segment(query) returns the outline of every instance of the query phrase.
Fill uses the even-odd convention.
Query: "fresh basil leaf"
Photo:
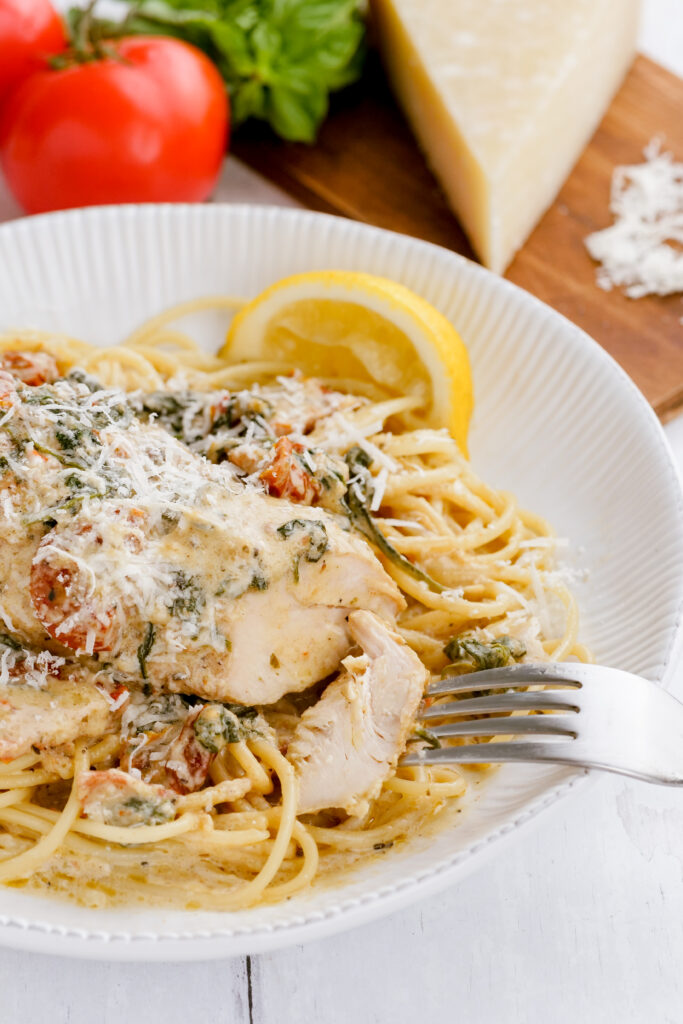
[[[359,78],[362,66],[364,33],[363,0],[123,0],[130,12],[121,24],[95,19],[94,24],[98,40],[125,34],[166,34],[186,40],[204,51],[216,63],[230,93],[233,125],[253,117],[266,120],[277,133],[288,140],[312,142],[329,107],[329,93]],[[70,14],[70,20],[77,26],[84,14],[75,7]]]
[[[234,22],[222,20],[207,22],[206,29],[216,50],[215,54],[212,55],[225,77],[227,75],[236,79],[245,79],[244,86],[251,84],[261,85],[254,77],[256,66],[252,49],[244,30]]]
[[[261,21],[252,31],[250,39],[254,54],[256,68],[264,81],[268,81],[272,74],[273,62],[277,60],[282,47],[282,38],[280,32],[276,26],[265,21]]]
[[[252,117],[260,119],[267,119],[267,93],[263,84],[255,80],[246,82],[235,89],[232,99],[232,115],[234,123],[238,124]]]
[[[312,83],[307,91],[300,88],[293,89],[281,84],[271,87],[268,109],[268,121],[279,135],[290,141],[314,142],[318,126],[324,118],[328,107],[327,94]]]

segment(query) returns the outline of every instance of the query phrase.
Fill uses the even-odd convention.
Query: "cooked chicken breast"
[[[34,747],[42,749],[59,746],[81,737],[85,739],[100,737],[112,726],[113,718],[106,696],[88,679],[74,669],[63,679],[48,677],[42,688],[28,683],[18,674],[10,683],[0,686],[0,760],[10,760],[29,752]]]
[[[343,662],[344,670],[325,690],[320,700],[303,714],[286,754],[296,769],[299,782],[299,813],[305,813],[330,808],[340,808],[356,814],[365,801],[376,796],[383,781],[395,766],[402,751],[428,678],[427,670],[401,637],[369,611],[351,612],[348,620],[350,634],[364,652],[360,656],[348,656]]]
[[[178,521],[160,532],[150,516],[133,517],[120,504],[103,503],[54,528],[44,539],[32,561],[31,590],[35,612],[53,639],[80,653],[107,652],[107,661],[130,676],[142,673],[157,687],[245,704],[270,704],[286,693],[302,690],[333,672],[354,643],[347,624],[348,611],[363,606],[390,620],[404,603],[399,590],[363,540],[343,532],[329,514],[249,491],[233,494],[211,491],[211,511],[201,514],[191,507],[179,512]]]
[[[391,621],[405,600],[364,540],[344,531],[331,513],[267,496],[261,486],[238,480],[231,464],[213,465],[184,446],[153,422],[139,422],[117,393],[94,390],[78,380],[31,388],[3,377],[6,393],[0,390],[13,429],[0,435],[6,453],[0,498],[0,519],[8,547],[0,562],[0,616],[21,641],[86,656],[99,655],[130,679],[148,680],[154,687],[245,704],[270,704],[286,693],[302,690],[333,672],[353,644],[346,620],[349,610],[366,608]]]

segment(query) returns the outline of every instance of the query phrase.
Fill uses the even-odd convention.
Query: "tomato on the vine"
[[[32,72],[46,66],[46,58],[64,50],[66,46],[66,36],[59,16],[48,0],[0,0],[0,102],[12,87]]]
[[[227,145],[229,125],[228,100],[220,74],[208,58],[192,45],[167,37],[132,37],[110,42],[94,55],[66,54],[59,68],[40,71],[30,76],[13,91],[0,114],[0,161],[11,192],[26,211],[32,213],[85,205],[132,202],[197,201],[205,199],[213,190]]]

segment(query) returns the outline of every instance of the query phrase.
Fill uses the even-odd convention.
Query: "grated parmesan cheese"
[[[386,466],[383,466],[377,475],[373,480],[373,494],[370,509],[373,513],[380,509],[388,480],[389,472]]]
[[[667,295],[683,291],[683,163],[675,162],[670,152],[661,152],[661,140],[655,137],[644,150],[645,163],[616,167],[612,179],[610,210],[616,219],[611,226],[588,236],[584,241],[591,257],[602,265],[597,270],[597,285],[608,292],[615,286],[623,289],[625,296],[636,299],[649,294]]]
[[[411,529],[423,532],[425,531],[425,527],[422,523],[412,520],[387,517],[382,517],[382,524],[404,529]]]
[[[15,632],[15,627],[12,620],[2,604],[0,604],[0,619],[7,629],[11,632]]]
[[[25,651],[22,666],[24,674],[20,682],[37,689],[45,689],[49,683],[49,679],[58,673],[60,668],[66,664],[65,658],[55,655],[48,651],[42,651],[36,655],[29,651]]]
[[[5,648],[0,658],[0,686],[6,686],[10,679],[9,669],[14,667],[16,660],[16,654],[11,648]]]

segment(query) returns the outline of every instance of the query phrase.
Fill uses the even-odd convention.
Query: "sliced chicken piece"
[[[349,614],[349,632],[364,652],[361,656],[348,656],[343,663],[344,669],[338,678],[328,685],[320,700],[303,714],[286,755],[296,768],[299,782],[299,813],[307,813],[329,808],[339,808],[358,814],[365,802],[378,794],[383,781],[395,766],[404,747],[428,678],[427,670],[401,637],[369,611],[359,611]]]
[[[333,672],[353,645],[347,622],[348,610],[365,607],[390,620],[405,603],[398,589],[363,539],[343,531],[332,516],[319,509],[304,508],[248,490],[233,494],[216,488],[204,496],[204,512],[187,505],[163,531],[150,514],[133,517],[119,504],[102,502],[54,528],[43,540],[32,562],[31,592],[35,613],[52,638],[80,653],[103,651],[118,670],[134,675],[144,673],[156,687],[249,705],[273,703],[286,693],[302,690]]]
[[[275,552],[268,551],[263,561],[268,567],[274,566],[273,555],[287,549],[286,560],[279,568],[279,577],[273,572],[267,590],[250,590],[237,600],[216,605],[216,626],[231,639],[231,655],[222,672],[205,676],[197,693],[214,699],[231,700],[248,704],[272,704],[287,693],[298,692],[333,673],[353,645],[347,619],[349,611],[362,606],[391,621],[404,604],[402,596],[365,541],[340,529],[332,518],[319,510],[295,509],[295,519],[287,502],[264,499],[270,516],[270,532],[278,538]],[[315,561],[309,559],[311,541],[321,523],[325,528],[327,547]],[[293,522],[300,524],[285,538],[279,531]]]
[[[83,814],[91,820],[109,825],[124,827],[161,824],[175,818],[177,794],[162,786],[147,783],[118,769],[81,772],[76,778],[76,789],[82,805]]]
[[[10,760],[29,752],[32,747],[47,748],[62,745],[78,738],[98,738],[111,730],[113,721],[109,702],[104,694],[80,672],[73,670],[66,679],[49,678],[42,688],[21,681],[21,675],[16,680],[0,687],[0,760]]]
[[[347,623],[348,607],[331,607],[308,602],[309,595],[300,587],[305,603],[297,599],[287,581],[280,579],[270,586],[267,598],[259,592],[250,592],[223,609],[217,619],[231,640],[231,651],[221,672],[220,658],[208,650],[204,663],[205,670],[200,679],[185,657],[189,678],[170,681],[173,688],[186,689],[214,699],[229,700],[249,705],[274,703],[287,693],[300,691],[334,672],[352,645]]]

